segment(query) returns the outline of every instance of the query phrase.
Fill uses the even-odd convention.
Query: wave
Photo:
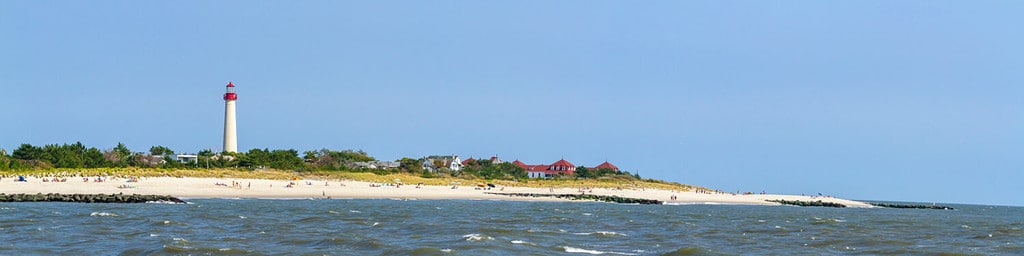
[[[627,236],[627,235],[611,231],[597,231],[593,232],[579,233],[574,233],[572,234],[579,235],[592,235],[611,236]]]
[[[494,238],[489,236],[478,234],[467,234],[469,235],[464,235],[463,238],[467,241],[473,241],[490,240],[494,240]]]
[[[120,215],[118,215],[113,213],[103,212],[93,212],[89,215],[92,216],[99,216],[112,217],[116,217]]]
[[[522,244],[526,245],[537,246],[537,244],[520,240],[511,240],[513,241],[509,241],[513,244]]]
[[[159,201],[147,201],[144,203],[149,204],[188,204],[192,204],[189,202],[177,202],[161,200],[157,200]]]
[[[562,246],[562,247],[566,252],[573,253],[583,253],[597,255],[607,254],[624,255],[639,255],[634,253],[612,252],[605,251],[591,250],[585,249],[566,246]]]

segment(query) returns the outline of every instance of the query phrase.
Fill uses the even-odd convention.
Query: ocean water
[[[712,205],[631,205],[578,202],[529,202],[450,200],[360,200],[196,199],[187,204],[92,204],[60,203],[0,203],[0,255],[113,255],[189,254],[195,255],[514,255],[664,255],[771,254],[985,254],[1024,255],[1024,207],[953,205],[957,210],[823,208],[817,207]]]

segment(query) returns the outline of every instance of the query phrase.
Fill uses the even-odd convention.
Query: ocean
[[[530,202],[475,200],[259,199],[191,199],[189,204],[0,203],[0,255],[141,255],[164,254],[217,255],[232,254],[255,255],[649,255],[790,254],[979,254],[1024,255],[1024,207],[952,205],[956,210],[717,205],[631,205],[591,202]]]

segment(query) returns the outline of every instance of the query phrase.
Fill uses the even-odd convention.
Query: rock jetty
[[[919,205],[903,204],[881,203],[868,203],[877,207],[891,208],[910,209],[929,209],[950,210],[954,210],[954,208],[946,206],[938,205]]]
[[[182,200],[171,196],[151,195],[142,195],[136,194],[126,195],[122,193],[116,194],[56,194],[52,193],[44,194],[4,194],[0,193],[0,202],[66,202],[89,203],[136,203],[157,202],[180,203],[186,203]]]
[[[612,195],[611,196],[587,194],[548,194],[526,193],[502,193],[484,192],[487,194],[524,197],[549,197],[574,200],[589,200],[618,203],[629,204],[663,204],[663,202],[658,200],[645,199],[621,197]]]
[[[816,201],[803,201],[795,200],[791,201],[787,200],[766,200],[767,202],[771,202],[778,203],[784,205],[790,205],[806,207],[810,206],[821,207],[829,207],[844,208],[847,206],[842,204],[831,202],[824,202],[820,200]]]

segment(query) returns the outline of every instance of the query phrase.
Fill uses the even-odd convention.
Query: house
[[[454,155],[448,156],[442,156],[436,155],[422,158],[422,166],[424,170],[431,172],[436,172],[442,168],[446,168],[452,171],[459,171],[462,169],[464,161],[461,160],[458,155]],[[440,162],[440,166],[436,166],[435,162]]]
[[[421,161],[422,161],[421,166],[423,169],[425,171],[433,173],[437,172],[438,170],[437,166],[433,163],[432,159],[424,157]]]
[[[174,159],[178,162],[181,163],[198,162],[198,155],[188,154],[177,154]]]
[[[501,164],[505,162],[503,161],[497,157],[497,155],[490,157],[491,164]]]
[[[357,167],[371,169],[388,169],[397,168],[401,166],[400,162],[384,161],[369,161],[365,162],[358,162],[352,163]]]
[[[529,165],[522,162],[517,159],[512,163],[524,169],[530,178],[552,178],[561,175],[573,175],[576,169],[576,166],[566,160],[562,159],[549,165],[540,164],[538,165]]]
[[[615,171],[616,172],[621,172],[618,167],[612,164],[607,161],[605,161],[605,162],[590,169],[594,170],[605,169],[610,169]]]
[[[492,164],[500,164],[504,163],[504,161],[500,159],[497,155],[491,157],[487,160],[479,159],[475,159],[472,157],[469,158],[464,161],[461,161],[461,164],[464,166],[468,164],[471,160],[474,160],[478,162],[488,161]]]

